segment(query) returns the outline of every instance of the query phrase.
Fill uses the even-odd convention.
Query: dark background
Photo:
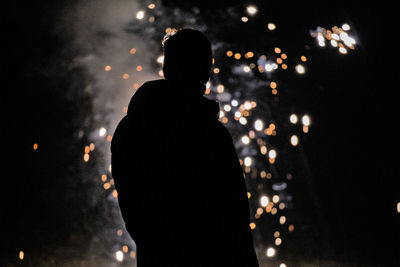
[[[395,266],[399,264],[400,215],[395,208],[400,199],[398,156],[399,149],[398,132],[398,75],[399,53],[396,41],[398,22],[394,6],[379,3],[369,4],[343,3],[307,5],[280,2],[265,4],[271,12],[270,16],[279,23],[282,42],[293,51],[298,43],[309,43],[308,29],[314,29],[319,25],[333,26],[350,21],[357,33],[358,41],[356,50],[343,57],[331,49],[309,50],[310,67],[307,76],[299,82],[299,87],[306,89],[291,97],[304,104],[304,109],[312,115],[312,129],[303,145],[305,149],[313,176],[314,184],[327,224],[319,226],[329,228],[329,242],[333,248],[331,258],[341,261],[352,261],[374,266]],[[60,62],[68,60],[76,51],[65,52],[71,37],[71,32],[54,32],[54,26],[66,6],[73,5],[75,1],[41,1],[34,3],[13,4],[3,9],[5,20],[2,33],[3,44],[2,55],[5,80],[2,87],[3,122],[2,133],[4,164],[3,169],[5,185],[3,189],[4,207],[0,215],[2,222],[2,244],[10,254],[22,243],[40,253],[45,249],[46,239],[57,244],[70,230],[68,220],[77,217],[84,223],[90,216],[74,213],[68,207],[82,204],[85,200],[58,199],[62,189],[62,183],[56,187],[60,192],[55,191],[44,194],[47,189],[55,189],[47,183],[56,183],[51,177],[74,175],[74,170],[67,174],[59,168],[81,157],[81,151],[75,151],[69,145],[66,151],[63,146],[72,142],[76,129],[83,127],[90,129],[90,114],[81,114],[90,108],[90,95],[77,94],[75,99],[65,99],[63,88],[84,86],[84,82],[77,83],[82,72],[67,72]],[[38,137],[48,143],[47,148],[57,153],[57,157],[48,156],[47,162],[35,162],[33,158],[25,155]],[[236,4],[231,1],[196,2],[164,1],[169,5],[200,5],[204,10]],[[42,213],[38,222],[22,211]],[[32,209],[34,202],[45,203],[42,209]],[[28,196],[33,200],[27,207],[21,199]],[[56,204],[60,214],[48,214],[48,209],[53,210]],[[85,138],[75,142],[81,147],[85,144]],[[83,229],[82,236],[88,235],[91,230]],[[53,218],[60,219],[55,226]],[[49,199],[38,198],[45,194]],[[81,108],[84,102],[88,109]],[[21,232],[16,226],[26,229]],[[22,181],[20,177],[30,177]],[[38,233],[31,229],[41,229]],[[46,143],[39,146],[46,148]]]

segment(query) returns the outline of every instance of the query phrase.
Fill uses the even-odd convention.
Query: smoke
[[[64,22],[73,27],[74,41],[76,48],[83,52],[75,59],[75,63],[84,65],[94,79],[89,89],[95,97],[93,100],[94,106],[95,119],[101,127],[105,127],[109,134],[113,132],[118,122],[124,115],[123,108],[127,106],[131,97],[135,91],[135,84],[140,85],[145,81],[158,78],[157,74],[153,72],[151,66],[159,55],[157,49],[160,45],[150,41],[145,41],[141,38],[125,30],[128,24],[136,20],[136,13],[143,9],[137,1],[122,0],[120,1],[91,0],[87,1],[81,1],[69,11]],[[106,66],[112,67],[109,71],[104,70]],[[134,54],[130,53],[132,48],[136,49]],[[139,66],[143,68],[139,71],[135,68]],[[109,125],[100,125],[105,123]]]
[[[58,26],[59,31],[65,29],[72,33],[73,50],[77,51],[75,57],[71,60],[72,64],[82,66],[87,70],[89,85],[81,90],[88,90],[92,97],[94,122],[97,128],[89,135],[104,159],[97,159],[96,163],[99,167],[99,173],[107,173],[108,179],[112,179],[109,168],[110,160],[109,137],[112,135],[118,123],[125,114],[124,108],[128,106],[130,99],[138,87],[146,81],[159,78],[154,70],[155,62],[160,53],[160,43],[148,40],[126,31],[127,26],[140,21],[136,17],[137,13],[143,9],[138,1],[121,0],[117,1],[97,0],[82,0],[73,5],[66,8]],[[108,255],[106,261],[108,266],[118,265],[118,256],[124,244],[129,246],[129,252],[124,254],[128,262],[134,257],[135,244],[123,227],[123,222],[119,210],[116,197],[111,194],[105,200],[105,194],[100,190],[97,195],[93,196],[104,211],[107,217],[106,221],[99,221],[104,227],[102,236],[91,241],[93,255],[99,252],[99,245],[104,254]],[[106,128],[106,134],[99,135],[99,128]],[[104,244],[104,239],[112,244]],[[145,12],[143,19],[148,19]],[[100,179],[95,174],[93,179]],[[92,259],[92,254],[87,256]],[[124,234],[120,233],[124,229]]]

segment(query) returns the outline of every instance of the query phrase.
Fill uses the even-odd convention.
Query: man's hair
[[[197,30],[187,28],[171,32],[164,36],[162,43],[164,50],[164,62],[163,67],[164,77],[167,79],[190,82],[197,82],[206,83],[210,76],[210,72],[212,65],[212,52],[211,43],[204,34]]]

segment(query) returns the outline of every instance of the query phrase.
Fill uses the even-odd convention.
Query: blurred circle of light
[[[324,47],[325,47],[325,42],[324,41],[320,41],[318,42],[319,46]]]
[[[227,104],[223,106],[225,107],[223,109],[227,112],[231,111],[231,106]]]
[[[221,118],[225,116],[225,113],[224,112],[220,110],[219,114],[219,118]]]
[[[318,43],[319,42],[325,42],[325,39],[323,35],[321,35],[323,34],[319,32],[317,36]]]
[[[397,212],[400,213],[400,202],[398,202],[397,205]]]
[[[244,107],[246,110],[250,110],[252,107],[251,102],[249,101],[245,101],[244,106]]]
[[[235,117],[240,118],[242,114],[241,113],[240,111],[236,111],[234,114]]]
[[[304,115],[302,118],[302,122],[304,126],[309,126],[311,122],[311,120],[309,116],[308,115]]]
[[[267,72],[271,72],[273,70],[273,66],[271,64],[267,63],[266,65],[265,63],[265,69]]]
[[[342,25],[342,29],[345,31],[346,31],[350,30],[350,26],[346,23]]]
[[[115,254],[116,259],[121,262],[123,261],[123,252],[121,251],[117,251]]]
[[[273,257],[275,254],[275,249],[271,247],[267,249],[266,256],[269,257]]]
[[[356,44],[356,42],[354,38],[349,37],[344,40],[344,44],[349,47],[350,47],[355,44]]]
[[[103,137],[106,133],[107,132],[105,128],[103,127],[101,128],[100,128],[99,132],[99,136]]]
[[[242,116],[239,120],[239,121],[242,125],[246,125],[247,123],[247,119],[243,117]]]
[[[248,18],[247,17],[243,17],[241,18],[242,22],[248,22]]]
[[[21,251],[19,253],[19,259],[22,260],[24,259],[24,253],[25,252]]]
[[[266,207],[268,205],[269,201],[268,197],[266,196],[262,196],[260,199],[260,203],[262,207]]]
[[[337,41],[340,39],[339,35],[338,35],[334,33],[331,35],[332,39],[333,39]]]
[[[296,124],[298,120],[298,118],[296,114],[292,114],[290,117],[290,121],[292,124]]]
[[[233,99],[231,102],[231,105],[235,107],[239,105],[237,104],[239,104],[237,100]]]
[[[343,54],[347,54],[347,49],[343,47],[340,47],[339,50],[340,53]]]
[[[245,157],[244,160],[244,164],[247,168],[248,167],[252,165],[252,159],[249,157]]]
[[[248,6],[246,9],[249,14],[251,15],[255,15],[257,12],[258,11],[256,7],[254,6]]]
[[[140,20],[144,18],[144,11],[140,10],[142,11],[138,11],[136,15],[136,18]]]
[[[300,74],[304,74],[305,72],[305,67],[303,65],[299,64],[298,63],[295,67],[296,72]]]
[[[338,45],[337,41],[333,40],[331,40],[330,43],[333,47],[337,47]]]
[[[272,149],[268,152],[268,154],[269,158],[273,159],[276,158],[277,155],[276,150]]]
[[[348,34],[345,32],[341,32],[339,36],[342,41],[343,39],[343,41],[347,39],[348,38],[349,38]]]
[[[259,119],[255,121],[254,126],[257,131],[262,131],[262,130],[264,126],[263,120],[262,122],[260,119]]]
[[[286,264],[282,263],[278,266],[281,267],[286,267]]]
[[[268,26],[269,31],[270,29],[271,31],[276,29],[276,25],[273,23],[268,23],[267,28]]]
[[[298,137],[296,135],[292,135],[290,141],[293,146],[297,146],[298,144]]]
[[[157,62],[161,64],[163,64],[164,60],[164,56],[160,56],[157,58]]]
[[[246,145],[250,143],[250,141],[249,137],[245,135],[245,137],[244,135],[241,139],[242,143]]]

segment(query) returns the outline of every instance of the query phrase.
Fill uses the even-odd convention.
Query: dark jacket
[[[135,93],[130,102],[127,114],[120,122],[114,134],[111,146],[112,158],[112,173],[118,193],[119,205],[128,231],[136,243],[137,251],[138,267],[155,267],[172,266],[199,267],[224,266],[235,267],[258,266],[249,225],[249,210],[246,187],[241,166],[229,132],[218,119],[219,111],[218,103],[203,96],[187,95],[183,100],[184,90],[192,90],[165,80],[154,80],[146,83]]]

